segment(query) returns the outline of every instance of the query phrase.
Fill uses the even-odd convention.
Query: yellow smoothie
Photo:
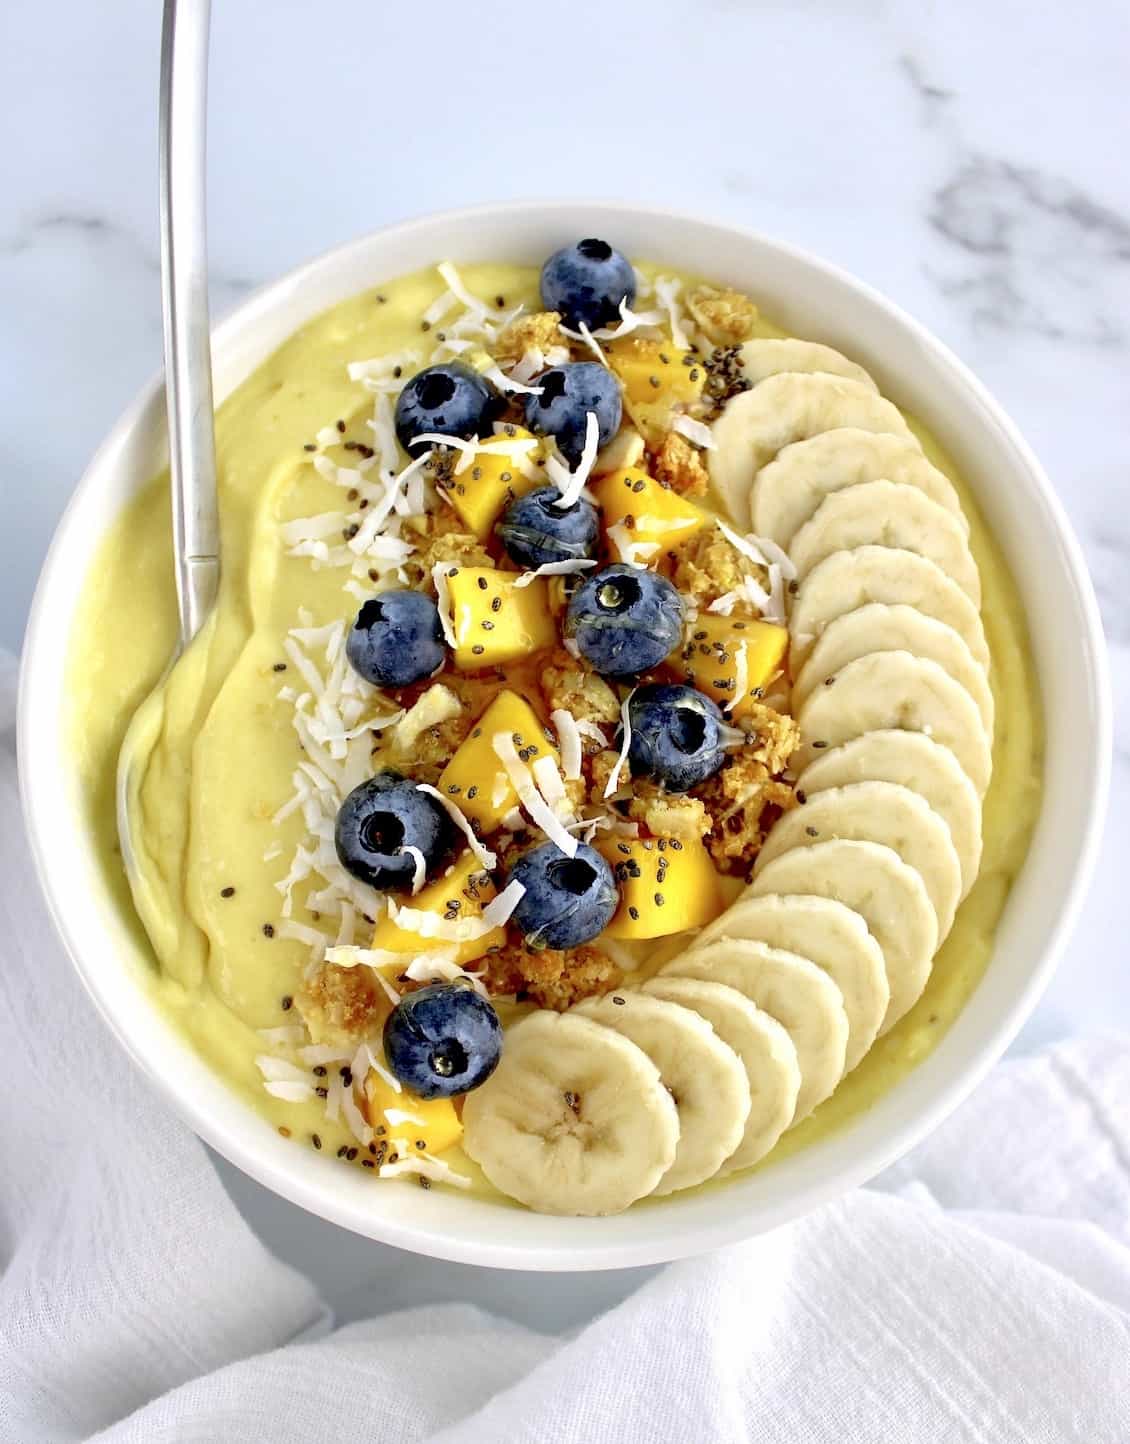
[[[353,617],[357,600],[343,589],[343,571],[286,555],[279,524],[342,508],[341,491],[313,468],[306,447],[323,427],[336,425],[343,445],[328,454],[352,465],[343,443],[371,441],[372,396],[347,377],[347,362],[431,345],[421,334],[421,314],[445,287],[431,268],[345,301],[301,328],[220,406],[216,422],[223,546],[222,586],[215,615],[164,685],[147,719],[148,748],[133,818],[143,877],[143,910],[154,957],[148,986],[202,1056],[252,1104],[301,1143],[317,1132],[326,1150],[353,1142],[343,1125],[326,1123],[321,1102],[286,1103],[265,1094],[255,1058],[266,1050],[258,1031],[298,1021],[289,1007],[309,958],[308,944],[269,933],[280,907],[276,886],[304,832],[301,814],[271,821],[288,796],[298,751],[290,704],[279,697],[285,639],[304,607],[315,626]],[[786,1134],[769,1159],[781,1158],[851,1119],[924,1058],[971,997],[991,955],[994,931],[1027,849],[1040,804],[1043,738],[1040,701],[1017,589],[971,493],[935,439],[908,417],[927,454],[954,482],[971,525],[970,544],[981,574],[996,712],[993,779],[984,806],[984,851],[980,874],[937,958],[924,996],[808,1120]],[[171,565],[167,476],[158,476],[111,526],[91,572],[70,645],[70,729],[97,853],[126,915],[136,916],[117,847],[113,788],[118,754],[129,720],[162,674],[178,631]],[[483,265],[463,268],[464,283],[478,295],[538,310],[536,269]],[[762,321],[761,335],[785,334]]]

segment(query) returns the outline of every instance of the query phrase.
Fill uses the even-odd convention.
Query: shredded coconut
[[[597,566],[596,560],[577,558],[571,558],[544,563],[535,569],[521,573],[512,584],[519,589],[529,586],[536,578],[544,576],[563,575],[578,573]],[[554,505],[561,505],[558,501]]]
[[[655,293],[666,314],[671,332],[673,345],[681,349],[686,349],[689,344],[678,300],[682,289],[682,282],[676,278],[664,277],[656,277],[654,284]]]
[[[584,445],[576,470],[571,472],[558,455],[550,455],[546,461],[546,472],[562,494],[553,502],[556,507],[563,509],[573,505],[580,497],[592,471],[596,459],[599,442],[599,423],[595,412],[589,411],[586,415],[586,432]]]
[[[577,850],[577,841],[565,828],[551,806],[538,790],[531,770],[519,756],[511,734],[506,732],[497,732],[492,739],[493,750],[502,762],[527,814],[537,827],[569,858],[575,858]]]
[[[450,647],[454,648],[458,645],[452,617],[451,600],[447,574],[451,566],[450,562],[439,561],[433,565],[431,575],[437,594],[437,602],[439,617],[445,640]]]
[[[417,789],[438,800],[454,823],[464,835],[473,853],[484,868],[489,871],[497,866],[497,856],[481,842],[475,833],[470,822],[463,812],[451,799],[429,784],[417,783]]]
[[[379,1168],[379,1176],[393,1178],[405,1175],[420,1175],[434,1181],[443,1182],[466,1189],[471,1187],[471,1179],[459,1173],[441,1160],[426,1154],[415,1153],[408,1155],[394,1163],[386,1163]]]
[[[566,780],[577,780],[582,774],[583,746],[578,722],[568,710],[561,708],[552,711],[550,719],[556,732],[562,759],[562,769]]]
[[[414,981],[423,982],[439,981],[446,982],[467,981],[475,991],[485,998],[489,997],[488,991],[476,975],[469,973],[449,958],[434,953],[418,955],[405,970],[405,975]]]
[[[621,773],[627,759],[631,741],[631,730],[629,712],[630,704],[636,688],[633,689],[623,701],[620,711],[622,731],[622,742],[617,760],[608,778],[602,795],[605,800],[609,799],[617,790]]]
[[[672,429],[682,435],[693,444],[705,450],[715,449],[716,444],[711,429],[708,425],[685,414],[679,414],[672,423]]]
[[[269,1094],[284,1101],[296,1103],[305,1101],[315,1096],[313,1087],[309,1084],[285,1081],[276,1082],[270,1081],[264,1084],[265,1091]]]
[[[644,541],[636,540],[632,530],[622,521],[614,524],[606,529],[607,536],[614,544],[622,562],[641,569],[645,567],[647,560],[654,556],[661,548],[660,543],[655,541]]]

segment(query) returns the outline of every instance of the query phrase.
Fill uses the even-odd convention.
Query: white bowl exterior
[[[1096,603],[1077,542],[1043,472],[1013,425],[976,379],[936,340],[882,297],[835,269],[761,235],[676,214],[603,203],[554,202],[484,207],[407,222],[337,249],[260,291],[219,326],[214,337],[216,395],[222,398],[305,321],[339,300],[433,261],[497,259],[536,264],[568,236],[606,234],[629,253],[715,277],[764,298],[772,315],[797,333],[837,345],[867,366],[891,395],[935,430],[967,476],[1013,571],[1026,611],[1044,701],[1047,743],[1044,803],[1026,863],[1011,892],[988,970],[963,1012],[931,1055],[864,1114],[786,1161],[722,1187],[603,1219],[550,1218],[456,1192],[387,1187],[285,1140],[209,1068],[156,1006],[141,980],[152,964],[127,931],[94,859],[66,746],[66,656],[59,639],[68,637],[96,546],[120,509],[165,461],[163,395],[159,376],[117,424],[91,463],[58,529],[40,579],[26,640],[21,688],[19,744],[23,798],[31,845],[56,925],[89,992],[126,1049],[204,1140],[263,1184],[313,1212],[369,1237],[431,1256],[495,1267],[576,1270],[651,1264],[692,1254],[771,1229],[865,1181],[904,1153],[958,1104],[1007,1046],[1043,991],[1081,901],[1100,837],[1108,783],[1111,721],[1106,656]]]

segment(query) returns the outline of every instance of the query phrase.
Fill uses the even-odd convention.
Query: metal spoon
[[[218,595],[220,555],[207,273],[206,222],[206,102],[210,0],[165,0],[162,33],[159,129],[161,262],[167,421],[169,440],[174,564],[180,626],[178,642],[160,683],[132,719],[119,756],[117,780],[117,822],[122,855],[132,887],[138,874],[130,834],[130,801],[139,782],[137,762],[145,752],[154,700],[170,670],[209,617]]]

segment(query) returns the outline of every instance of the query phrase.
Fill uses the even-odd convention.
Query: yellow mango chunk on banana
[[[423,1100],[407,1090],[397,1092],[376,1072],[370,1071],[364,1080],[368,1120],[376,1135],[375,1142],[379,1151],[383,1145],[387,1146],[387,1162],[394,1151],[402,1159],[414,1153],[439,1154],[459,1141],[463,1131],[461,1119],[450,1099]]]
[[[532,467],[542,460],[542,443],[538,441],[537,446],[520,455],[478,453],[469,468],[453,477],[445,489],[452,505],[470,532],[481,542],[488,537],[503,510],[516,498],[547,483],[543,474]],[[491,438],[486,444],[536,440],[528,430],[510,424],[499,434]]]
[[[560,763],[558,750],[548,737],[540,718],[525,698],[508,689],[498,693],[444,769],[437,785],[485,835],[491,833],[518,802],[518,795],[493,746],[493,738],[499,733],[509,734],[522,759],[532,764],[537,758],[548,755]]]
[[[493,879],[469,849],[460,856],[446,874],[427,885],[414,897],[406,901],[413,909],[432,913],[449,920],[478,917],[497,892]],[[376,924],[372,941],[372,948],[407,954],[418,954],[425,947],[437,944],[423,944],[419,933],[401,928],[385,914]],[[459,943],[441,944],[452,949],[453,961],[463,965],[506,943],[505,928],[498,927],[478,938]],[[453,799],[461,805],[463,798],[457,796]],[[439,786],[444,790],[442,777]]]
[[[708,924],[727,906],[723,888],[706,847],[698,840],[641,838],[611,840],[600,845],[600,850],[612,866],[620,891],[621,904],[606,931],[608,937],[627,940],[656,938]]]
[[[729,710],[732,716],[739,717],[753,705],[758,689],[764,689],[782,669],[789,640],[787,628],[755,618],[721,616],[701,612],[693,624],[688,626],[683,646],[668,659],[668,663],[685,681]],[[736,705],[729,707],[736,695],[740,697]]]
[[[489,568],[459,568],[454,565],[445,573],[455,637],[454,661],[457,668],[464,671],[480,670],[525,658],[556,644],[557,628],[550,610],[546,579],[540,576],[525,586],[517,586],[518,575]]]
[[[618,561],[623,559],[619,541],[626,540],[636,543],[657,543],[663,550],[684,541],[714,519],[705,510],[637,468],[623,468],[603,478],[590,488],[601,508],[603,523],[613,558]]]

